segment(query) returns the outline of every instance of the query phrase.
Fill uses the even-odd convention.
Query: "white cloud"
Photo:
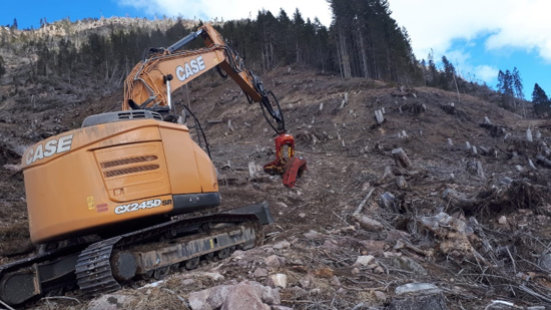
[[[489,85],[495,85],[499,69],[488,65],[473,66],[471,53],[463,50],[449,50],[445,53],[448,60],[453,64],[455,68],[457,73],[464,78],[470,81],[480,82],[484,82]],[[441,58],[437,58],[433,60],[438,64],[441,60]]]
[[[517,48],[527,50],[536,50],[544,60],[551,62],[551,22],[549,22],[549,12],[551,12],[551,1],[545,0],[464,0],[460,1],[442,0],[389,0],[393,16],[399,24],[407,28],[411,38],[414,51],[418,58],[425,58],[430,50],[434,50],[435,55],[441,55],[448,52],[453,39],[463,39],[470,40],[483,35],[487,35],[486,49]]]
[[[191,19],[207,19],[222,18],[225,20],[248,18],[255,18],[258,12],[263,9],[269,10],[276,16],[279,14],[280,8],[283,8],[291,19],[296,8],[298,8],[304,19],[309,18],[313,21],[317,16],[323,25],[329,26],[331,22],[331,11],[327,0],[281,0],[277,1],[269,0],[164,0],[119,0],[119,5],[134,7],[141,10],[145,10],[148,14],[153,15],[180,16]]]
[[[489,84],[495,81],[499,71],[498,69],[487,65],[482,65],[474,68],[475,69],[474,71],[476,75],[476,77],[484,81]]]

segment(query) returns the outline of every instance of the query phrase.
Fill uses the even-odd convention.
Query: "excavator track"
[[[94,243],[81,252],[78,258],[75,268],[77,282],[81,291],[86,294],[93,294],[103,292],[108,292],[117,290],[121,288],[121,286],[113,276],[110,260],[114,245],[122,239],[118,236],[106,240]]]
[[[222,214],[174,220],[106,239],[98,242],[31,257],[0,267],[0,299],[11,305],[20,305],[37,298],[55,289],[66,290],[78,287],[84,295],[95,295],[120,289],[124,283],[138,277],[148,278],[152,275],[161,275],[175,266],[185,266],[188,270],[197,267],[200,259],[226,258],[235,248],[249,249],[262,243],[263,237],[262,225],[273,223],[266,203],[234,209]]]

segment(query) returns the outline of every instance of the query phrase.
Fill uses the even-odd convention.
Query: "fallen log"
[[[536,156],[536,158],[537,162],[547,168],[551,168],[551,160],[550,160],[543,156],[543,155],[540,154]]]
[[[471,212],[474,211],[478,204],[476,200],[471,198],[468,198],[466,194],[462,193],[450,188],[445,189],[442,195],[442,199],[452,207],[463,209],[462,210]]]

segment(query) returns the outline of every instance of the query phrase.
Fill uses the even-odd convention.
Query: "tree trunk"
[[[363,32],[362,34],[361,28],[358,27],[357,31],[360,50],[361,59],[362,65],[363,77],[368,78],[369,76],[367,60],[365,44],[364,43]]]
[[[339,48],[340,52],[341,60],[340,66],[342,67],[343,79],[347,79],[351,78],[351,73],[350,58],[348,53],[348,49],[346,43],[346,38],[344,32],[342,28],[340,28],[339,31],[338,35],[339,41]]]

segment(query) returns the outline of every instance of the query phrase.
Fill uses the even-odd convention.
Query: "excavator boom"
[[[131,73],[125,81],[125,94],[122,106],[123,110],[167,107],[170,111],[172,107],[171,93],[187,84],[204,73],[216,67],[224,72],[234,80],[241,88],[250,102],[258,102],[267,121],[277,134],[275,139],[276,151],[276,159],[264,166],[266,173],[283,175],[283,184],[289,187],[293,187],[297,178],[306,168],[306,160],[293,157],[295,145],[293,136],[286,132],[283,114],[276,97],[272,92],[265,89],[259,77],[244,67],[242,58],[225,42],[221,36],[210,24],[206,24],[169,47],[165,49],[152,49],[153,54],[134,67]],[[184,46],[200,36],[203,37],[206,47],[201,49],[189,51],[181,50]],[[285,155],[282,150],[285,145],[289,151]]]
[[[268,113],[275,121],[277,125],[275,129],[278,134],[285,132],[283,117],[279,106],[274,110],[272,103],[259,77],[249,70],[244,68],[243,59],[223,40],[221,36],[210,24],[206,24],[197,31],[192,33],[165,49],[153,49],[154,54],[137,64],[126,79],[124,97],[122,108],[124,110],[140,108],[163,107],[168,106],[172,109],[170,96],[172,92],[182,87],[203,74],[216,67],[224,72],[236,82],[250,100],[261,103]],[[188,51],[179,50],[199,36],[203,37],[206,47],[201,49]]]

